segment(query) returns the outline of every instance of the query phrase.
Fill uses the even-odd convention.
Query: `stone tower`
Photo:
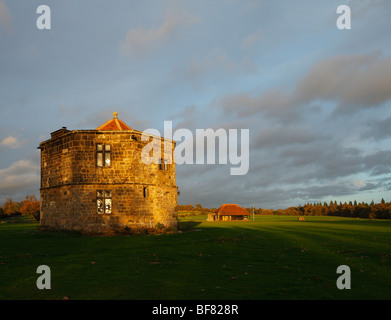
[[[137,232],[155,228],[162,225],[169,228],[177,228],[177,216],[175,210],[177,203],[177,192],[174,157],[175,142],[161,137],[149,136],[147,141],[141,137],[143,133],[132,129],[117,117],[115,112],[114,117],[94,130],[69,130],[65,127],[51,133],[51,139],[41,142],[38,148],[41,150],[41,186],[40,190],[41,206],[41,227],[54,230],[78,231],[84,233],[115,233],[125,231]],[[159,161],[148,164],[141,158],[146,156],[142,151],[147,144],[157,145],[161,151]]]

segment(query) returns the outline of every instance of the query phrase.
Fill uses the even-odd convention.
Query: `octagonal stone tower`
[[[170,228],[177,229],[177,215],[175,211],[177,200],[174,154],[175,141],[150,135],[150,141],[142,141],[141,137],[143,133],[132,129],[117,117],[115,112],[114,117],[94,130],[69,130],[65,127],[51,133],[51,139],[41,142],[38,148],[41,150],[41,186],[40,190],[41,206],[41,227],[46,229],[76,231],[84,233],[116,233],[125,231],[138,232],[156,228],[157,224]],[[146,164],[142,160],[142,150],[149,143],[157,143],[161,151],[161,157],[158,163]],[[165,143],[171,144],[172,148],[164,148]]]

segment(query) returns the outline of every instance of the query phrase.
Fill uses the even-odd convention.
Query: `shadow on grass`
[[[178,230],[184,232],[194,231],[195,227],[202,223],[200,222],[202,221],[196,221],[190,220],[188,221],[179,221],[178,226]]]

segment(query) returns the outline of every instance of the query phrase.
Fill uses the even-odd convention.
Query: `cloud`
[[[270,176],[272,183],[296,184],[304,183],[309,184],[315,181],[322,183],[329,181],[334,181],[341,178],[349,179],[355,175],[361,174],[365,174],[369,176],[379,176],[391,173],[391,168],[389,164],[391,160],[391,151],[378,151],[368,154],[354,148],[349,148],[338,145],[333,145],[333,142],[324,141],[324,143],[319,142],[315,142],[311,144],[299,146],[295,145],[288,148],[280,149],[275,159],[276,165],[271,164],[267,171],[263,175]],[[292,171],[288,168],[295,168]]]
[[[349,114],[358,110],[377,107],[391,99],[391,57],[382,58],[377,54],[370,55],[340,55],[322,60],[311,66],[308,71],[297,83],[291,92],[273,88],[255,96],[249,92],[245,92],[227,95],[220,100],[219,105],[226,112],[240,116],[251,116],[257,114],[261,114],[267,117],[276,119],[282,123],[295,121],[301,116],[306,107],[312,103],[318,103],[319,101],[336,103],[335,115]]]
[[[349,6],[354,8],[351,13],[352,17],[352,19],[357,19],[362,18],[368,16],[368,11],[373,11],[381,16],[385,17],[387,15],[381,14],[383,13],[390,8],[391,3],[387,0],[370,0],[356,1],[350,0],[348,4]]]
[[[0,0],[0,26],[4,27],[6,29],[10,29],[12,25],[12,17],[4,1],[5,0]]]
[[[298,84],[295,93],[297,101],[307,102],[316,100],[335,101],[338,103],[336,113],[340,113],[347,114],[358,109],[375,107],[380,105],[391,98],[391,57],[379,58],[378,55],[356,55],[352,56],[344,55],[328,58],[313,65],[310,69],[307,74]]]
[[[360,192],[369,191],[377,192],[389,183],[389,179],[383,178],[382,174],[389,171],[385,166],[391,155],[378,153],[368,156],[358,156],[357,159],[347,151],[337,156],[334,163],[332,152],[338,152],[331,150],[325,154],[316,150],[312,152],[318,154],[317,160],[313,158],[310,162],[301,165],[291,164],[292,159],[270,155],[264,155],[253,157],[253,165],[243,180],[229,175],[226,166],[211,165],[191,166],[178,169],[178,182],[181,192],[180,203],[199,203],[215,207],[224,202],[232,201],[246,205],[253,205],[268,208],[286,207],[296,204],[317,201],[329,201],[337,197],[346,196],[348,200],[352,195],[356,195]],[[358,180],[355,175],[366,172],[380,174],[371,180]],[[378,163],[373,160],[377,158],[382,158]],[[306,160],[304,154],[301,160]],[[194,194],[194,189],[199,190]]]
[[[380,175],[391,173],[391,151],[387,150],[388,151],[379,151],[373,154],[364,157],[363,162],[365,166],[365,169],[369,172],[371,176],[375,176]]]
[[[197,120],[199,120],[202,115],[200,111],[193,105],[189,105],[180,110],[171,116],[171,118],[175,119],[179,119],[174,128],[173,127],[174,131],[181,128],[186,128],[190,130],[194,130],[197,126]]]
[[[206,127],[213,118],[213,127],[234,128],[250,128],[250,168],[248,174],[239,181],[231,176],[224,166],[210,166],[178,168],[178,184],[181,188],[181,202],[198,202],[211,206],[216,206],[225,201],[240,202],[264,207],[287,206],[304,202],[321,201],[329,201],[336,197],[349,197],[365,192],[381,192],[387,185],[387,179],[384,183],[379,180],[391,173],[391,151],[372,144],[370,146],[362,144],[363,133],[368,132],[367,138],[391,137],[389,114],[380,120],[366,120],[364,116],[369,113],[358,113],[366,109],[379,108],[391,98],[391,91],[387,89],[390,84],[381,82],[386,81],[390,58],[373,55],[340,55],[321,60],[311,65],[292,87],[290,91],[275,87],[258,94],[250,91],[227,95],[220,100],[211,102],[211,113],[205,118],[196,105],[186,108],[177,117],[184,120],[177,125],[197,126]],[[196,195],[190,191],[195,189],[199,190]],[[201,172],[208,173],[201,177]],[[364,176],[368,179],[360,181]]]
[[[369,129],[361,134],[361,139],[370,138],[378,141],[379,140],[386,139],[391,137],[391,117],[390,117],[380,120],[369,120],[368,123]]]
[[[262,40],[262,37],[260,32],[257,32],[253,33],[244,38],[241,45],[242,49],[248,49],[252,48],[255,44],[261,40]]]
[[[282,127],[274,127],[261,129],[254,139],[252,146],[254,148],[264,148],[268,147],[271,148],[280,147],[288,145],[318,143],[323,140],[326,140],[328,137],[320,133],[315,133],[311,132],[308,128],[302,125],[293,125],[293,126],[281,128]]]
[[[166,14],[163,23],[158,27],[147,28],[144,26],[128,30],[125,38],[120,45],[120,50],[122,54],[135,58],[141,58],[148,54],[153,50],[162,46],[164,42],[170,39],[175,35],[179,33],[184,26],[198,23],[201,21],[199,17],[194,16],[183,10],[176,11],[171,11]]]
[[[24,143],[21,141],[16,137],[11,135],[5,138],[0,142],[0,146],[8,147],[12,149],[17,149]]]
[[[224,48],[215,47],[205,54],[195,54],[186,61],[178,64],[172,69],[171,74],[173,77],[178,79],[182,83],[191,83],[198,89],[205,87],[207,87],[207,82],[220,83],[221,79],[225,79],[228,77],[232,78],[241,75],[258,74],[259,68],[257,64],[253,62],[250,58],[246,57],[238,61],[236,61],[228,55]]]
[[[224,198],[228,195],[236,201],[240,201],[264,207],[286,206],[311,201],[330,200],[335,197],[347,196],[366,191],[379,191],[388,180],[383,177],[391,173],[390,163],[391,151],[376,151],[368,154],[368,149],[364,152],[356,148],[343,146],[343,142],[339,142],[333,139],[320,139],[316,138],[311,141],[307,141],[307,136],[300,140],[303,131],[299,128],[294,127],[292,132],[293,140],[291,144],[288,131],[279,138],[277,130],[274,137],[267,137],[265,146],[257,150],[251,149],[250,156],[250,169],[247,175],[239,181],[229,176],[228,172],[218,171],[215,167],[208,171],[208,178],[203,182],[197,175],[195,171],[184,178],[185,183],[181,183],[182,175],[178,175],[178,185],[184,185],[183,190],[184,200],[193,195],[186,196],[191,188],[187,185],[187,181],[198,181],[199,185],[196,190],[208,190],[215,187],[213,192],[197,195],[199,203],[202,199],[212,205],[217,205],[216,201],[228,201]],[[357,181],[363,174],[374,179],[367,181]],[[217,184],[226,186],[220,192]],[[298,131],[298,138],[293,135]]]
[[[31,160],[23,159],[18,161],[11,164],[8,168],[0,169],[0,189],[2,194],[12,195],[15,192],[21,192],[26,189],[39,186],[40,176],[40,170],[39,165],[34,163]]]
[[[294,105],[293,96],[276,89],[271,89],[258,96],[253,96],[250,92],[235,94],[228,94],[220,100],[220,104],[225,112],[237,115],[240,117],[246,117],[255,115],[260,113],[269,118],[273,118],[283,122],[290,122],[295,120],[299,117],[302,106]]]

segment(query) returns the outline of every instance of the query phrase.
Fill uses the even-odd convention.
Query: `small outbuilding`
[[[245,209],[236,204],[223,204],[223,205],[208,215],[208,221],[231,221],[236,220],[234,221],[243,220],[248,220],[250,216],[250,213]]]

